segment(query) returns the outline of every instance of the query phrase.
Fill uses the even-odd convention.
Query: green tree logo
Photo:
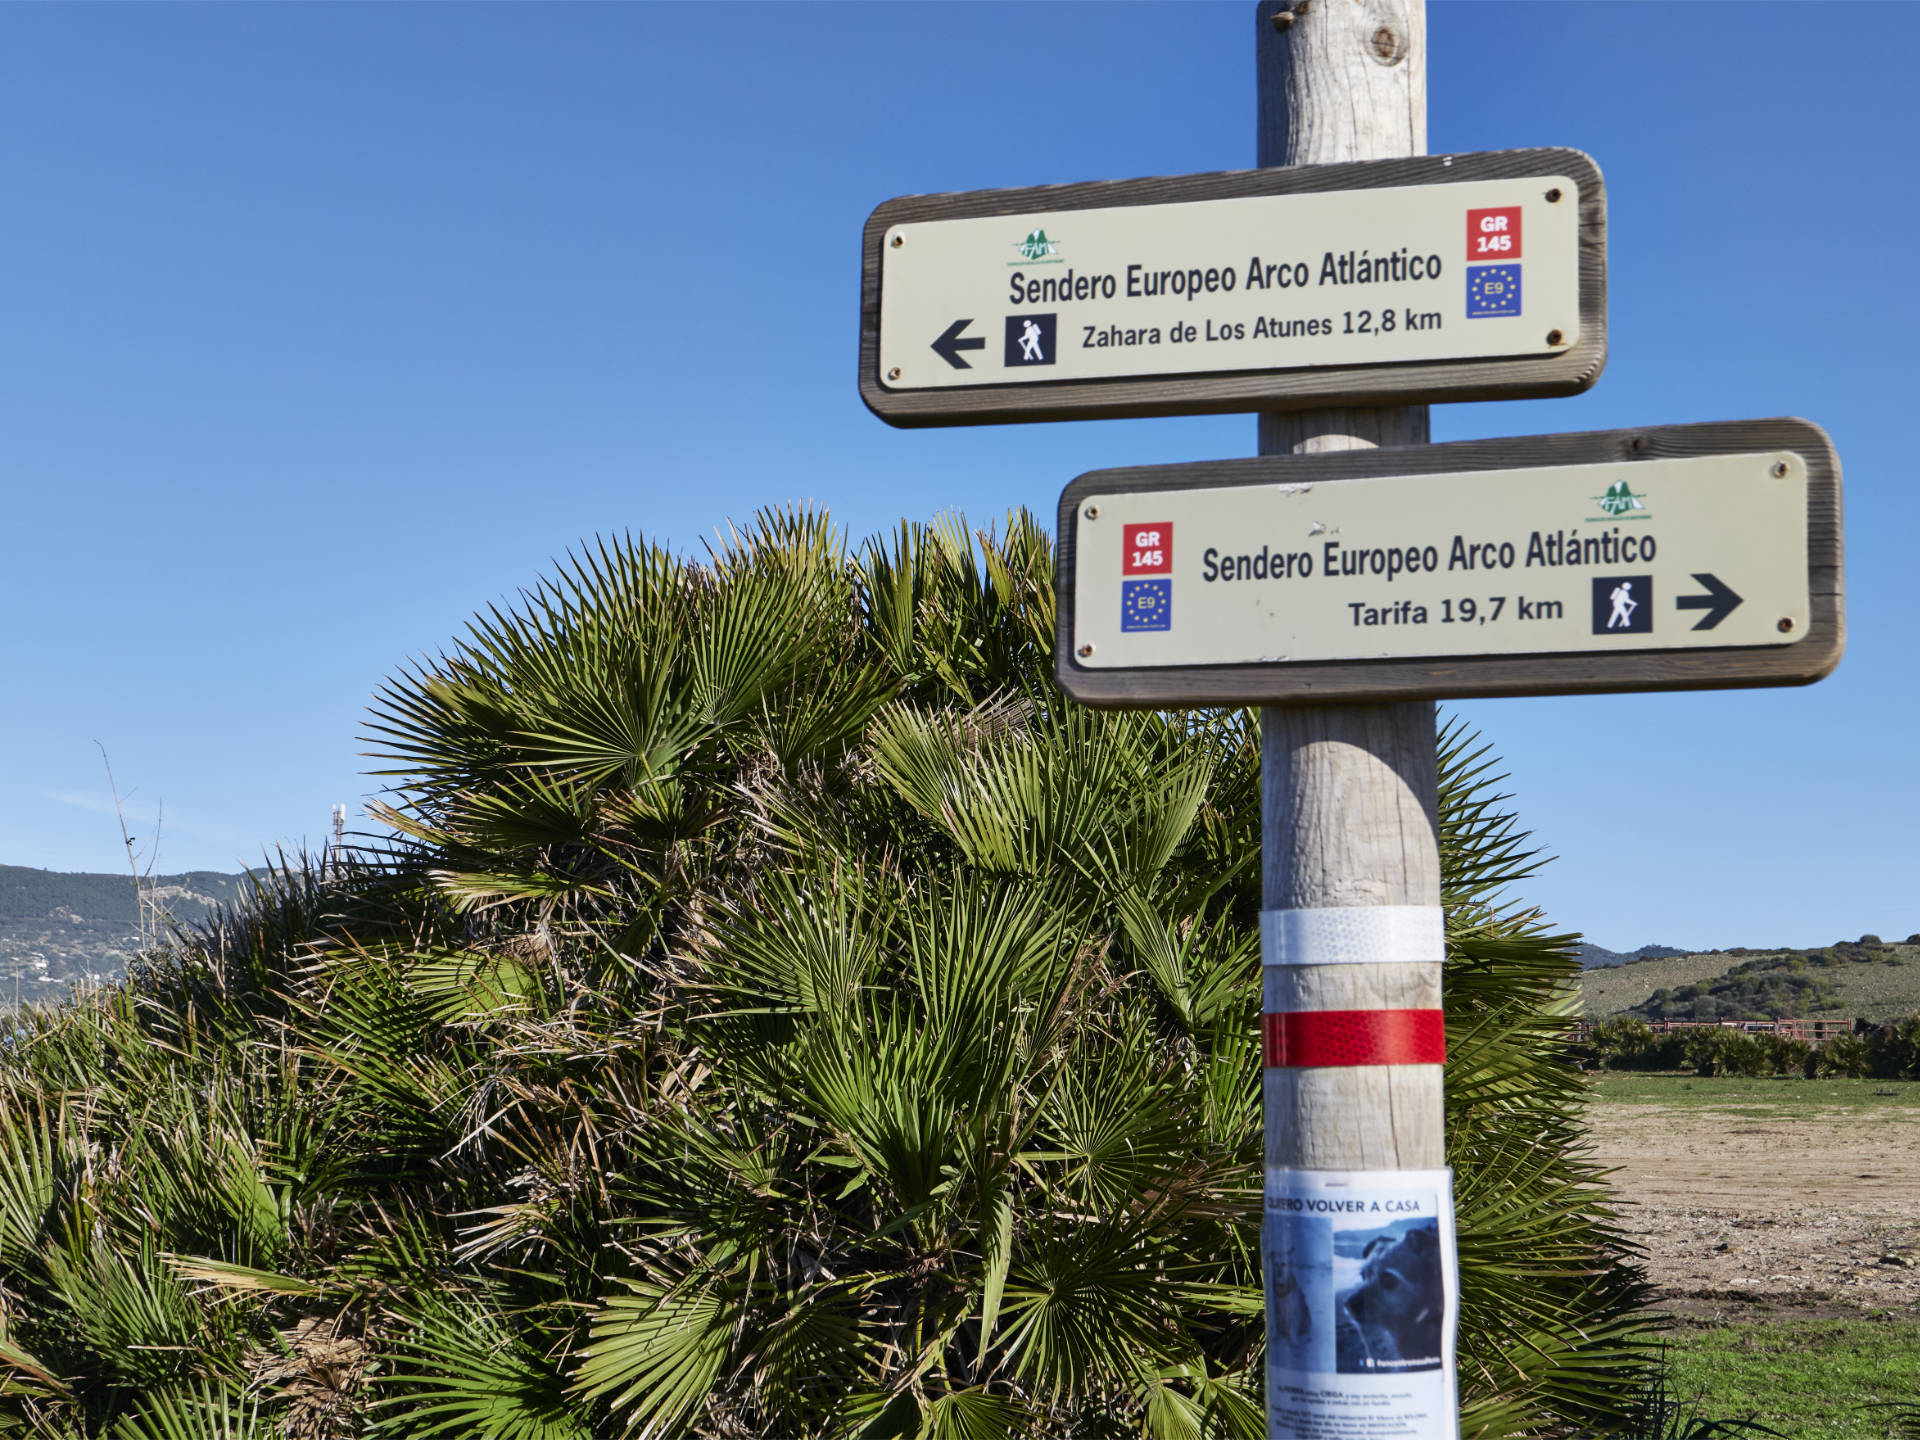
[[[1607,515],[1614,518],[1636,511],[1645,511],[1644,492],[1636,495],[1623,479],[1611,485],[1602,496],[1593,497],[1596,504]]]
[[[1044,229],[1034,229],[1016,247],[1022,257],[1028,261],[1037,261],[1059,255],[1059,247],[1057,243],[1049,239]]]

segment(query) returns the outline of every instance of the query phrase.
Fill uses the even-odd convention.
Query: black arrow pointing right
[[[971,318],[956,320],[933,342],[931,348],[954,368],[961,369],[973,368],[958,352],[972,350],[984,350],[986,342],[983,337],[960,338],[961,334],[972,322]]]
[[[1711,573],[1695,573],[1692,578],[1707,588],[1708,594],[1677,597],[1676,608],[1683,610],[1701,609],[1708,612],[1692,628],[1696,630],[1709,630],[1714,628],[1729,614],[1743,602],[1743,598]]]

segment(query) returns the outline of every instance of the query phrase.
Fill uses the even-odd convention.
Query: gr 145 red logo
[[[1123,526],[1123,575],[1172,573],[1172,522],[1155,523],[1131,524]]]
[[[1513,260],[1521,258],[1522,244],[1522,206],[1504,207],[1467,210],[1467,257],[1469,261],[1486,260]]]

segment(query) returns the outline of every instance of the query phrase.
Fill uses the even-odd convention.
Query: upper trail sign
[[[1060,500],[1056,676],[1069,695],[1091,705],[1133,707],[1805,684],[1830,672],[1844,648],[1839,465],[1825,433],[1805,421],[1772,419],[1097,471],[1073,481]]]
[[[1590,157],[1571,149],[1535,149],[892,199],[875,209],[864,230],[860,390],[869,408],[893,425],[909,426],[1304,408],[1331,403],[1385,404],[1566,395],[1591,386],[1605,362],[1605,209],[1603,179]]]

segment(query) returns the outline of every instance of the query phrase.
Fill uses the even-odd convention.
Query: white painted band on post
[[[1262,964],[1268,966],[1387,963],[1441,963],[1445,957],[1444,910],[1437,906],[1355,906],[1262,911],[1261,916]]]

